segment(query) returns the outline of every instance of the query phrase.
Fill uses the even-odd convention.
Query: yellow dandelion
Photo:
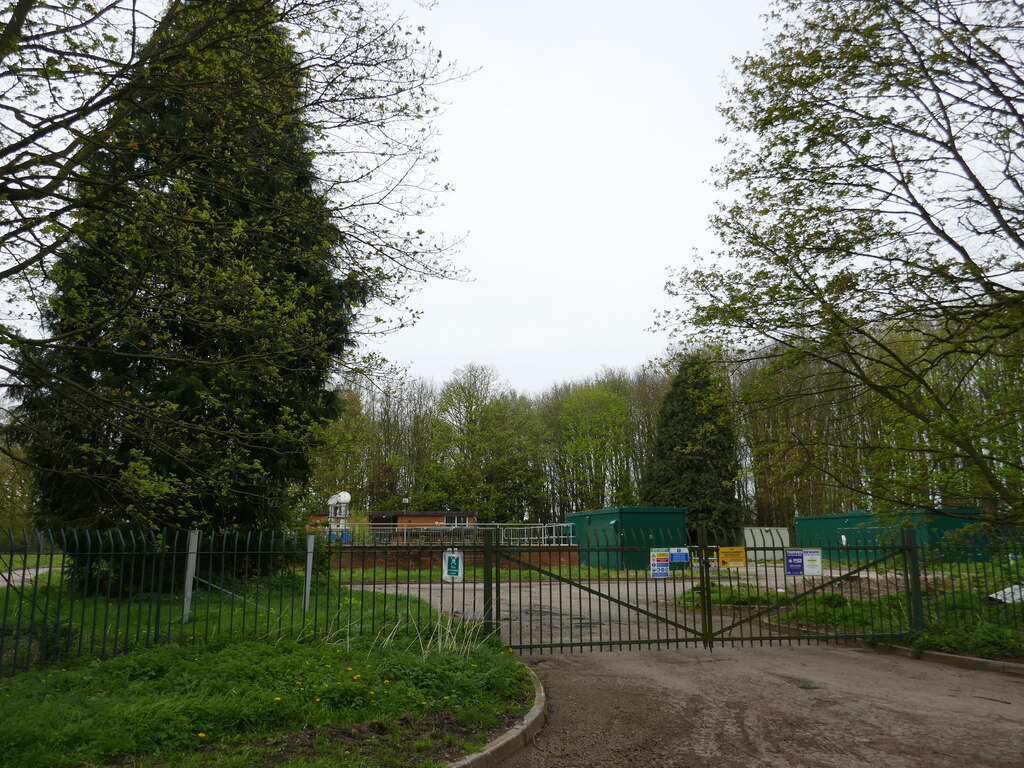
[[[352,677],[353,680],[357,680],[361,678],[361,675],[357,674]]]
[[[282,700],[281,697],[274,697],[274,701],[280,701]]]
[[[206,736],[207,735],[203,732],[199,732],[198,735],[199,738],[205,738]]]

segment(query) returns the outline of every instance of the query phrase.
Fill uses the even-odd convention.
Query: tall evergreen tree
[[[725,384],[709,359],[699,353],[683,356],[671,386],[664,398],[659,414],[653,451],[641,483],[640,498],[643,505],[682,507],[688,508],[688,526],[705,525],[717,531],[728,531],[742,524],[743,514],[735,493],[735,483],[738,471],[737,447],[725,396]]]
[[[109,191],[107,202],[92,203],[77,215],[72,243],[62,251],[50,274],[55,288],[43,315],[48,331],[63,343],[26,351],[20,359],[20,401],[16,431],[36,472],[42,523],[54,525],[241,526],[287,524],[291,492],[309,477],[309,454],[324,420],[337,415],[338,403],[326,385],[339,356],[352,342],[353,312],[372,295],[375,279],[346,261],[345,242],[331,220],[330,209],[316,183],[304,106],[304,74],[270,0],[196,0],[182,4],[158,43],[165,51],[128,102],[114,105],[124,116],[92,157],[78,190],[83,200],[96,200],[95,188]]]

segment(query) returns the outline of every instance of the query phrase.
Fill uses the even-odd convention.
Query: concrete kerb
[[[527,668],[528,673],[533,681],[535,693],[535,701],[529,712],[513,728],[489,743],[480,751],[467,756],[452,764],[449,768],[492,768],[530,743],[539,732],[544,724],[546,705],[546,695],[540,680],[533,671]]]
[[[905,657],[933,662],[966,669],[987,671],[1024,677],[1024,663],[992,660],[969,656],[964,656],[934,651],[920,650],[898,646],[878,644],[869,646],[880,652],[900,655]]]

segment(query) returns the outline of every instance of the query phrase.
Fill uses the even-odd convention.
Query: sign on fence
[[[790,576],[822,576],[822,549],[786,549],[786,574]]]
[[[464,559],[462,551],[455,549],[448,549],[443,552],[442,559],[442,577],[445,582],[455,583],[463,581],[464,575]]]
[[[670,574],[670,550],[666,548],[652,548],[650,551],[650,573],[652,578],[667,578]]]
[[[746,547],[720,547],[718,551],[720,568],[733,568],[746,566]]]
[[[686,563],[690,562],[690,555],[688,547],[669,547],[669,558],[671,563]]]

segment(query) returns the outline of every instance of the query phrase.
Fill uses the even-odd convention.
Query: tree
[[[688,509],[687,523],[691,526],[707,526],[717,531],[731,532],[743,522],[743,511],[736,497],[735,486],[738,474],[737,447],[732,426],[726,382],[707,357],[699,353],[682,356],[675,378],[661,405],[653,451],[640,488],[640,503],[649,506],[684,507]]]
[[[126,108],[146,90],[150,69],[231,41],[232,31],[214,23],[186,28],[177,18],[190,12],[191,0],[169,0],[158,18],[146,4],[106,0],[16,0],[0,11],[0,174],[0,281],[18,277],[35,283],[39,269],[74,236],[68,217],[90,203],[105,205],[108,188],[93,175],[87,189],[96,197],[92,201],[79,183],[90,158],[106,146],[106,138],[131,116]],[[438,110],[431,88],[453,77],[454,70],[421,40],[422,28],[413,30],[387,18],[377,6],[356,0],[240,0],[222,4],[225,10],[255,8],[289,30],[290,42],[307,77],[305,88],[307,118],[313,126],[311,148],[319,156],[316,168],[336,218],[350,236],[348,247],[396,280],[447,272],[447,267],[436,259],[439,253],[419,231],[404,231],[399,225],[404,216],[431,202],[418,193],[432,189],[423,171],[434,159],[424,119]],[[15,324],[3,326],[3,341],[16,345],[24,337]],[[137,171],[159,179],[168,169],[154,165]],[[175,42],[169,45],[164,30],[177,25]],[[128,181],[124,177],[106,179],[113,189]]]
[[[428,118],[437,111],[432,88],[453,76],[451,67],[421,41],[421,30],[410,30],[359,0],[215,0],[202,20],[195,0],[170,0],[159,19],[147,15],[145,3],[19,0],[0,13],[0,137],[0,278],[18,315],[0,325],[0,366],[21,398],[35,398],[34,420],[19,427],[32,430],[100,446],[87,437],[105,423],[116,423],[144,448],[196,469],[203,444],[241,451],[235,468],[255,476],[278,470],[245,465],[249,440],[270,440],[270,422],[213,426],[174,410],[124,398],[135,386],[90,386],[50,369],[71,364],[96,328],[121,325],[128,314],[149,312],[153,285],[140,277],[150,267],[134,262],[138,282],[108,262],[120,294],[104,308],[92,293],[89,308],[71,306],[75,278],[68,272],[72,252],[83,254],[83,234],[90,233],[92,291],[101,281],[102,249],[114,254],[133,238],[137,257],[146,241],[152,266],[198,259],[194,274],[176,273],[229,304],[244,302],[246,288],[269,274],[219,275],[225,281],[215,286],[197,264],[227,242],[207,213],[229,200],[244,225],[232,236],[266,248],[289,232],[271,230],[291,215],[311,225],[309,239],[321,238],[342,294],[321,299],[348,303],[341,352],[330,351],[331,367],[366,370],[351,341],[408,321],[401,307],[411,282],[451,273],[437,244],[403,221],[433,204],[433,187],[425,173],[433,158]],[[318,197],[319,213],[296,212],[295,202],[265,189],[257,222],[245,220],[249,187],[238,187],[242,162],[228,175],[207,174],[200,183],[193,171],[197,164],[225,162],[236,148],[225,135],[199,135],[215,125],[249,136],[293,133],[292,150],[307,158],[296,178]],[[129,342],[105,351],[122,360],[124,385],[140,370],[176,362],[165,348],[156,357],[142,328],[144,346]],[[204,334],[211,325],[226,333],[231,317],[213,314],[209,303],[182,301],[175,307],[182,325]],[[167,110],[159,137],[144,135],[145,122],[177,100],[205,110],[200,121],[181,125],[174,141]],[[250,16],[250,39],[263,31],[279,59],[251,52],[240,71],[232,71],[233,57],[244,59],[233,17]],[[132,459],[134,469],[122,478],[141,495],[169,496],[178,492],[148,477],[147,461]],[[267,178],[275,159],[269,143],[246,158],[255,177]],[[311,446],[316,443],[312,420],[297,416],[295,434]],[[395,308],[388,322],[365,306],[367,298]],[[279,330],[299,346],[310,341],[285,323]],[[241,367],[267,352],[237,348]],[[262,491],[240,481],[235,488],[251,500]],[[221,473],[206,481],[223,489],[233,482]],[[163,205],[163,191],[173,192],[179,211]],[[210,355],[224,354],[221,366],[235,354],[223,345]],[[196,63],[191,79],[179,76],[188,61]],[[301,138],[292,125],[300,113],[305,126]],[[71,330],[74,323],[92,323],[83,335]],[[60,471],[89,474],[89,465],[71,467]],[[70,325],[56,321],[57,312],[70,312]],[[169,285],[162,309],[181,286]],[[56,417],[57,401],[75,404]],[[273,429],[285,432],[286,411]],[[97,238],[105,226],[110,236],[105,244]],[[191,242],[189,228],[206,232]],[[322,402],[324,416],[336,410]],[[289,452],[283,467],[299,457]],[[55,415],[46,428],[44,411]]]
[[[739,65],[740,80],[722,111],[735,130],[728,159],[717,172],[719,185],[732,195],[712,222],[725,245],[724,260],[714,267],[680,271],[671,292],[688,299],[688,308],[675,314],[672,322],[703,336],[718,328],[741,360],[757,358],[771,364],[787,395],[803,397],[817,393],[815,381],[827,381],[835,395],[851,402],[869,399],[899,423],[898,439],[859,445],[873,449],[880,466],[926,456],[929,483],[886,481],[881,471],[866,492],[887,504],[938,506],[947,495],[982,498],[994,522],[1024,522],[1024,394],[1020,387],[1024,303],[1021,187],[1024,89],[1024,25],[1019,2],[1007,0],[784,0],[778,3],[778,32],[762,53],[748,56]],[[804,376],[799,372],[823,367],[837,376]]]
[[[413,502],[416,509],[473,513],[484,521],[511,522],[535,518],[542,503],[543,475],[538,455],[539,425],[531,404],[504,385],[493,368],[476,364],[470,364],[457,370],[440,391],[436,422],[432,430],[431,457],[418,467]]]
[[[327,385],[339,357],[353,342],[355,312],[376,290],[377,279],[347,257],[345,242],[313,172],[303,70],[271,3],[256,0],[181,3],[156,45],[182,52],[150,66],[129,102],[112,107],[126,115],[90,159],[77,185],[84,200],[110,202],[81,208],[50,275],[55,287],[43,314],[46,329],[60,344],[23,349],[17,374],[21,381],[18,431],[38,477],[41,523],[54,524],[173,526],[280,526],[290,523],[295,491],[310,475],[309,455],[324,422],[337,415],[339,402]]]

